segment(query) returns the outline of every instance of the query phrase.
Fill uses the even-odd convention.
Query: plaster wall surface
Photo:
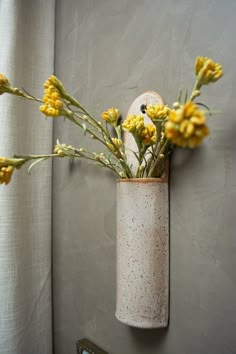
[[[116,185],[115,177],[108,172],[79,161],[70,162],[66,159],[54,162],[53,232],[54,308],[55,354],[75,354],[75,341],[83,337],[88,337],[111,354],[236,354],[236,256],[236,216],[235,212],[236,192],[236,138],[235,90],[236,84],[236,26],[235,22],[236,4],[235,0],[181,0],[177,1],[171,0],[87,0],[57,0],[56,23],[56,74],[70,91],[75,96],[98,117],[102,111],[112,106],[119,108],[124,116],[133,100],[140,94],[148,90],[158,91],[169,104],[176,100],[179,89],[186,87],[191,89],[194,78],[193,63],[197,55],[208,56],[223,64],[225,75],[219,82],[203,89],[201,99],[213,109],[222,111],[208,119],[211,134],[201,147],[193,151],[177,151],[171,160],[170,201],[170,243],[171,261],[170,284],[170,324],[167,330],[142,330],[129,327],[118,322],[114,316],[115,306]],[[95,151],[101,149],[97,143],[88,139],[71,124],[59,119],[55,121],[54,139],[80,147],[91,147]]]

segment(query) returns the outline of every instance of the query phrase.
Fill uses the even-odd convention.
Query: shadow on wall
[[[169,327],[165,328],[153,329],[147,329],[149,330],[139,328],[129,327],[130,333],[133,338],[137,344],[139,350],[143,348],[146,354],[149,350],[153,352],[153,349],[160,349],[164,343],[167,338],[168,331]]]

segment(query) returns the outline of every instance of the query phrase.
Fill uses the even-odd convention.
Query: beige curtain
[[[12,183],[7,186],[0,184],[0,354],[52,354],[52,320],[51,297],[51,163],[48,162],[38,166],[29,177],[26,170],[17,171],[13,177]],[[0,72],[4,73],[15,86],[22,86],[37,96],[42,96],[43,82],[53,70],[54,54],[54,21],[55,5],[54,0],[0,0]],[[36,104],[5,95],[0,96],[0,156],[9,156],[15,153],[46,153],[52,150],[52,121],[46,121],[40,113]]]

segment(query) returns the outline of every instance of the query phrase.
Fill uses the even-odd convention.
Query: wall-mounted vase
[[[116,316],[118,320],[128,325],[141,328],[159,328],[168,326],[169,308],[169,212],[168,183],[167,179],[149,178],[145,179],[123,179],[117,181],[117,285]]]

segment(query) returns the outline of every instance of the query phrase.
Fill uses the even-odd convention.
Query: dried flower
[[[61,145],[55,145],[54,149],[53,153],[54,151],[54,154],[56,154],[61,157],[65,157],[66,155],[64,151],[61,147]]]
[[[190,101],[184,105],[180,108],[176,110],[172,110],[169,116],[169,118],[165,126],[166,137],[174,144],[180,147],[186,147],[193,148],[201,144],[203,138],[209,134],[209,130],[205,123],[205,117],[203,111],[199,110],[197,106]]]
[[[156,127],[152,124],[146,124],[142,132],[142,141],[144,145],[150,146],[156,143]]]
[[[147,113],[148,117],[154,121],[156,120],[163,119],[163,120],[167,118],[170,112],[170,108],[168,106],[161,104],[156,104],[154,105],[149,105],[146,110],[146,115]]]
[[[112,152],[119,154],[117,155],[121,155],[121,153],[117,150],[120,150],[122,148],[123,144],[122,140],[117,138],[112,138],[111,141],[112,139],[112,143],[107,143],[107,145],[111,151],[114,151]]]
[[[204,57],[198,56],[195,61],[195,72],[198,79],[199,86],[209,84],[209,83],[217,81],[219,78],[223,76],[223,72],[222,67],[220,64],[216,63],[211,59],[207,57]]]
[[[57,140],[57,143],[54,148],[54,154],[56,154],[61,157],[65,157],[65,156],[69,157],[73,157],[75,153],[75,148],[70,145],[62,144]]]
[[[142,115],[137,116],[135,115],[129,115],[124,121],[122,125],[123,129],[130,132],[130,133],[138,135],[142,135],[141,134],[144,128],[144,119]]]
[[[1,184],[5,183],[6,185],[10,182],[14,169],[14,167],[10,165],[11,166],[1,167],[0,170],[0,184]]]
[[[101,114],[101,118],[109,124],[113,126],[117,126],[119,118],[120,118],[121,114],[119,110],[113,107],[105,111]]]
[[[8,92],[12,89],[11,88],[9,81],[6,76],[0,73],[0,95],[6,92]]]
[[[52,74],[44,84],[45,90],[43,99],[44,105],[40,106],[40,111],[46,115],[48,116],[57,117],[62,114],[63,114],[64,105],[61,94],[60,90],[58,89],[60,81],[54,76]]]
[[[0,86],[6,85],[10,83],[9,82],[6,76],[0,73]]]
[[[61,81],[54,75],[50,75],[50,76],[46,82],[45,81],[44,87],[46,88],[51,85],[58,89],[63,97],[64,92],[65,94],[65,89]]]
[[[180,91],[177,101],[170,106],[172,110],[166,105],[159,103],[147,106],[143,104],[138,109],[152,120],[151,124],[145,124],[144,115],[128,115],[121,125],[121,112],[116,108],[112,107],[102,113],[100,118],[108,124],[103,124],[95,117],[75,98],[67,93],[62,82],[52,74],[44,84],[45,91],[40,111],[48,116],[57,117],[61,115],[80,128],[84,135],[89,137],[107,148],[109,155],[90,151],[79,147],[74,148],[70,145],[56,143],[53,154],[20,156],[16,155],[14,159],[0,157],[0,183],[9,184],[14,169],[19,168],[28,161],[33,160],[28,171],[38,163],[52,157],[81,158],[94,161],[98,165],[109,168],[120,178],[163,177],[166,162],[173,150],[174,146],[194,148],[201,144],[204,137],[209,134],[204,111],[200,110],[192,101],[201,94],[201,86],[217,81],[223,74],[222,66],[207,57],[197,57],[195,63],[196,78],[193,86],[192,93],[188,96],[188,90],[182,95],[183,90]],[[0,74],[0,94],[7,92],[13,95],[32,101],[40,102],[42,101],[24,90],[12,87],[5,75]],[[123,143],[122,135],[124,131],[131,133],[134,139],[130,145],[127,138],[127,144]],[[136,162],[135,164],[129,156],[135,156]]]
[[[122,147],[123,143],[121,139],[113,138],[112,137],[112,141],[116,148],[119,149]]]

